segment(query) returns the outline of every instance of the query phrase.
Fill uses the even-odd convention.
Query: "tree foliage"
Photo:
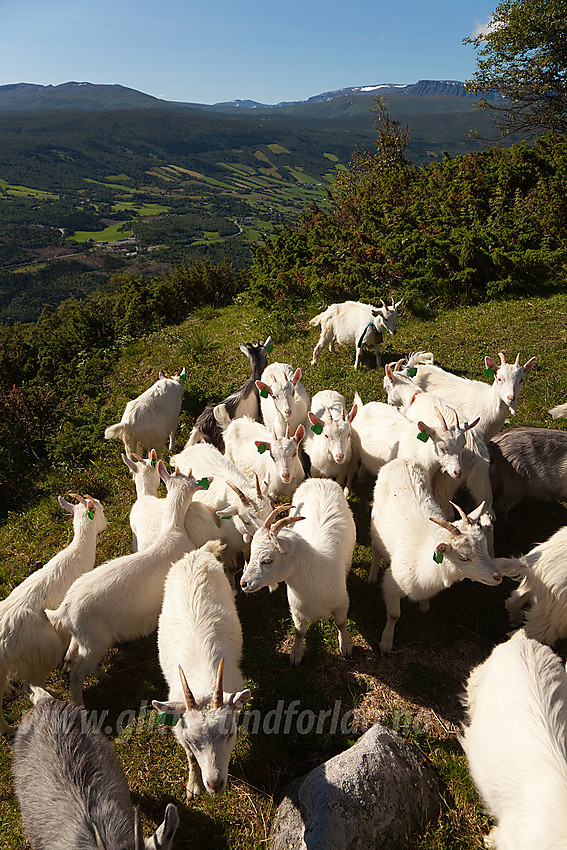
[[[477,51],[477,70],[467,85],[469,92],[499,93],[508,100],[501,104],[493,100],[483,99],[480,106],[498,110],[497,122],[503,135],[511,133],[541,133],[551,129],[563,133],[567,131],[567,0],[505,0],[498,5],[486,30],[472,39],[466,39],[464,44],[473,44]]]

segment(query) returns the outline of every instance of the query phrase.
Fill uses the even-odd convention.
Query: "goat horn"
[[[386,306],[386,305],[383,299],[381,297],[380,302],[381,300],[381,306],[385,308]]]
[[[186,708],[189,711],[193,710],[197,707],[195,699],[190,689],[185,675],[181,665],[178,666],[183,691],[185,700]]]
[[[454,538],[458,538],[462,535],[459,529],[451,523],[446,520],[441,520],[433,517],[429,517],[430,521],[431,521],[446,529]]]
[[[450,503],[457,511],[460,515],[461,519],[469,525],[471,524],[471,522],[467,515],[459,505],[455,503],[451,502]]]
[[[70,491],[69,496],[75,499],[80,503],[84,505],[85,503],[86,505],[86,501],[85,497],[79,494]]]
[[[275,519],[279,514],[285,510],[291,509],[292,505],[288,504],[275,508],[264,521],[264,522],[261,528],[266,531],[270,529]]]
[[[396,372],[400,371],[401,368],[403,363],[404,363],[404,358],[402,358],[398,360],[394,367],[393,371]]]
[[[222,707],[224,703],[223,680],[224,665],[225,661],[224,658],[221,658],[218,669],[216,684],[212,705],[213,708],[217,709]]]
[[[439,418],[442,424],[442,430],[447,432],[448,428],[446,421],[441,412],[437,406],[435,406],[435,411]]]
[[[133,453],[132,451],[131,456],[135,461],[139,462],[143,460],[143,459],[141,456],[134,452]]]
[[[273,526],[271,530],[276,537],[281,529],[298,521],[305,519],[305,517],[299,516],[289,517],[289,516],[281,519],[276,522]]]
[[[451,407],[448,408],[454,413],[456,422],[456,428],[459,429],[460,429],[460,424],[457,410]]]
[[[256,494],[258,499],[262,499],[262,491],[260,485],[259,479],[257,474],[256,472],[254,473],[255,479]]]
[[[331,421],[333,419],[332,414],[328,406],[324,405],[324,409],[326,414]]]
[[[505,356],[503,352],[499,352],[499,355],[498,355],[501,361],[501,365],[506,365],[506,361],[507,363]]]
[[[290,437],[290,433],[289,420],[286,425],[286,428],[285,437],[289,439]]]
[[[520,353],[518,353],[515,360],[515,365],[518,366],[520,365]]]
[[[227,480],[226,483],[239,497],[241,501],[245,507],[250,507],[251,503],[247,496],[235,485],[231,482]]]
[[[276,441],[278,439],[278,435],[277,435],[275,427],[273,427],[273,436]]]

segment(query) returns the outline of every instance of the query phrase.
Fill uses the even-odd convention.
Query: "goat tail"
[[[214,407],[213,412],[214,417],[221,431],[224,432],[228,427],[232,421],[226,406],[223,402]]]
[[[225,548],[226,544],[219,539],[213,539],[204,544],[202,548],[203,550],[208,552],[213,555],[218,559],[222,552]]]
[[[63,628],[62,619],[58,609],[44,609],[44,613],[47,619],[53,628],[59,631]]]
[[[43,688],[39,686],[34,685],[30,685],[30,698],[33,705],[35,705],[44,700],[52,699],[52,695],[48,691]]]
[[[522,561],[513,557],[507,558],[500,557],[494,559],[495,567],[504,575],[515,580],[520,580],[526,576],[529,571],[529,567]]]
[[[314,327],[321,324],[322,320],[324,316],[327,311],[326,310],[321,313],[310,319],[308,323],[310,326]]]
[[[104,434],[104,439],[123,439],[123,427],[122,423],[116,423],[106,428]]]
[[[548,411],[554,419],[561,418],[567,418],[567,403],[554,407]]]

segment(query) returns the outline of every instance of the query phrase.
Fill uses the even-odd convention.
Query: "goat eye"
[[[270,558],[265,558],[267,559],[262,559],[260,563],[263,565],[268,565],[272,564],[272,559]]]

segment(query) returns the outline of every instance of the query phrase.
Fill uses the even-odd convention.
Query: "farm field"
[[[426,616],[406,600],[396,631],[393,653],[382,657],[377,646],[386,617],[379,586],[366,583],[370,566],[369,519],[372,483],[368,478],[356,487],[351,503],[357,526],[357,542],[348,587],[350,597],[349,630],[355,648],[351,661],[339,657],[335,627],[331,620],[310,625],[304,659],[297,669],[288,665],[293,629],[283,586],[248,597],[239,591],[236,601],[244,632],[243,672],[254,697],[247,709],[258,712],[263,721],[282,699],[284,707],[299,698],[301,711],[337,711],[351,720],[342,729],[302,732],[296,725],[278,733],[267,723],[241,733],[231,764],[228,789],[219,798],[203,797],[188,806],[183,803],[187,761],[168,729],[156,729],[150,700],[166,698],[154,636],[113,648],[102,663],[111,678],[100,683],[90,679],[84,693],[87,709],[102,717],[127,775],[134,802],[141,805],[146,834],[160,822],[167,801],[179,806],[181,822],[174,846],[220,850],[247,850],[265,848],[273,815],[287,783],[348,746],[374,721],[395,727],[441,775],[445,788],[443,813],[438,822],[426,823],[409,836],[400,836],[400,847],[416,850],[480,850],[489,823],[471,783],[457,737],[462,716],[460,696],[470,669],[485,659],[495,644],[505,640],[509,628],[503,601],[515,585],[508,578],[496,589],[464,581],[436,596]],[[260,311],[244,299],[225,309],[203,308],[178,325],[138,339],[124,339],[118,359],[85,394],[69,399],[69,425],[57,438],[72,445],[76,434],[91,438],[96,448],[90,463],[76,463],[72,452],[42,479],[33,498],[8,515],[0,527],[0,591],[2,596],[67,543],[71,526],[55,497],[71,492],[90,493],[102,500],[110,524],[100,540],[96,563],[130,551],[128,516],[134,493],[130,475],[120,459],[121,444],[101,438],[105,427],[119,419],[125,403],[155,381],[159,368],[173,372],[186,365],[187,379],[177,444],[180,450],[206,401],[220,401],[248,376],[248,365],[237,344],[272,335],[275,348],[270,358],[302,367],[302,379],[311,395],[326,387],[343,392],[350,407],[356,390],[364,401],[385,400],[382,370],[375,370],[373,351],[364,350],[360,372],[353,372],[353,349],[323,352],[316,368],[309,364],[318,333],[306,323],[323,305],[307,305],[287,319]],[[506,423],[562,428],[564,423],[552,420],[547,409],[567,399],[567,294],[550,297],[488,302],[477,307],[443,311],[426,319],[401,315],[397,335],[384,341],[383,360],[393,361],[415,349],[432,350],[438,363],[462,375],[483,380],[484,356],[505,352],[507,359],[537,357],[537,366],[526,379],[516,415]],[[567,523],[567,505],[520,504],[511,517],[511,547],[521,553]],[[0,849],[27,848],[11,789],[9,744],[0,739]],[[8,719],[16,723],[29,702],[17,689],[4,703]],[[48,683],[60,696],[69,697],[67,677],[56,671]],[[91,351],[77,366],[87,383],[92,370],[89,358],[101,356]],[[505,554],[497,531],[497,554]]]

